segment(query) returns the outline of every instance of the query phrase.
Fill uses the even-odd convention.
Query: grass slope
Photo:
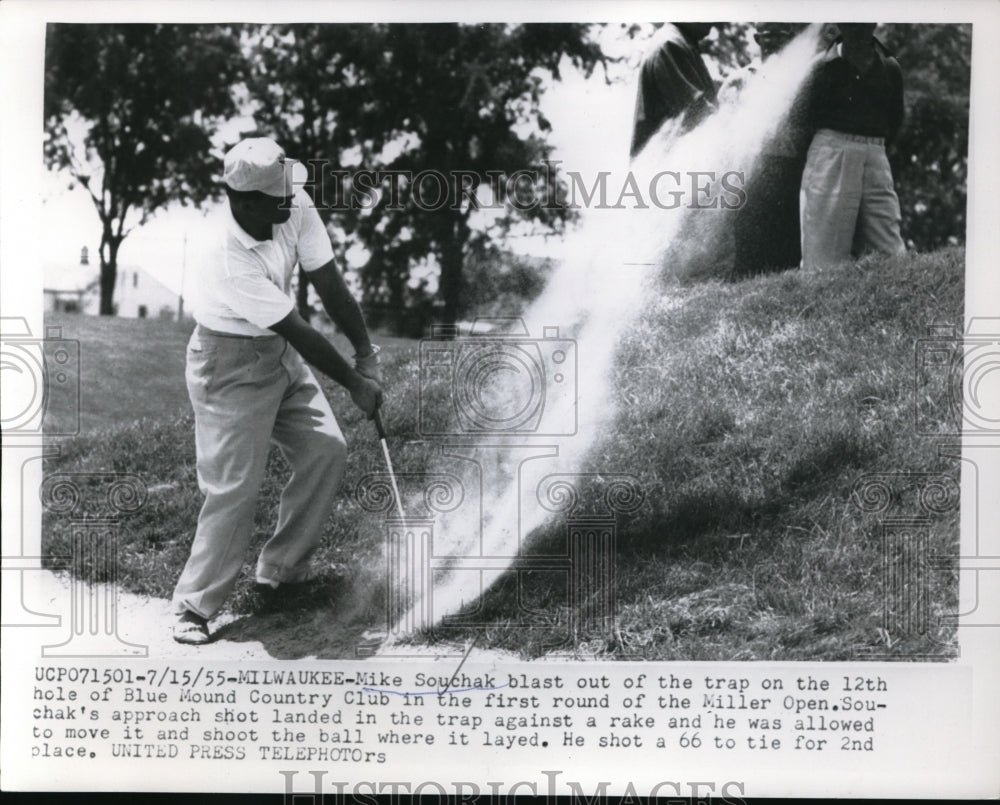
[[[852,486],[865,473],[945,473],[957,478],[957,462],[937,457],[939,440],[916,433],[913,394],[914,345],[929,325],[961,323],[964,252],[951,250],[892,259],[869,259],[822,273],[789,272],[732,283],[711,282],[664,289],[621,341],[615,386],[620,410],[580,471],[635,474],[646,493],[643,508],[619,519],[615,629],[572,634],[565,578],[556,572],[509,573],[484,596],[477,616],[486,628],[445,627],[421,636],[422,641],[452,641],[478,636],[478,644],[538,657],[550,652],[676,660],[851,659],[872,652],[900,657],[948,653],[955,634],[936,623],[936,616],[956,610],[957,573],[934,571],[925,592],[932,621],[926,635],[885,626],[880,521],[851,502]],[[82,340],[85,422],[106,424],[67,441],[46,471],[120,471],[140,474],[151,490],[148,504],[124,523],[119,550],[119,581],[130,590],[167,597],[185,560],[201,499],[195,479],[192,422],[183,389],[183,334],[155,322],[110,322],[72,318],[64,321],[64,336]],[[318,558],[341,569],[330,572],[329,584],[291,605],[311,617],[348,600],[377,628],[380,622],[382,529],[375,515],[362,510],[351,494],[357,478],[383,469],[370,424],[362,421],[341,390],[330,386],[327,393],[351,446],[346,487],[328,523]],[[390,339],[385,350],[389,397],[384,413],[393,433],[393,457],[399,471],[420,472],[432,451],[417,435],[417,343]],[[257,509],[255,544],[269,535],[287,468],[274,453]],[[932,554],[957,551],[958,513],[952,510],[932,519],[927,543]],[[68,523],[46,516],[42,537],[48,554],[66,553],[71,538]],[[563,527],[556,522],[535,536],[531,551],[557,547]],[[245,573],[230,606],[243,613],[255,607]],[[902,485],[894,514],[916,515],[916,490]],[[111,371],[124,350],[132,363],[117,375]],[[933,408],[944,431],[947,410]],[[534,614],[517,616],[517,601]],[[909,558],[889,556],[890,567]]]
[[[45,432],[75,432],[78,424],[80,434],[111,433],[139,418],[160,419],[177,415],[189,407],[184,382],[184,348],[191,331],[191,324],[155,319],[143,320],[63,314],[46,314],[46,325],[59,326],[62,338],[79,343],[79,365],[80,393],[79,406],[59,405],[46,411]]]

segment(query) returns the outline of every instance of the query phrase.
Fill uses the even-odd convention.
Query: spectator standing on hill
[[[802,266],[808,268],[828,266],[872,250],[890,255],[906,251],[900,232],[901,211],[884,145],[893,139],[903,120],[903,86],[900,65],[874,36],[875,23],[838,23],[841,39],[831,45],[811,76],[806,92],[807,118],[815,133],[810,144],[801,183]]]
[[[197,325],[187,348],[186,380],[194,412],[198,483],[205,497],[189,557],[174,590],[174,640],[198,645],[211,639],[207,622],[218,612],[237,580],[253,533],[254,515],[271,442],[277,443],[292,472],[281,495],[276,531],[263,547],[256,564],[256,582],[266,591],[307,581],[311,574],[309,559],[317,545],[345,469],[346,446],[335,417],[306,360],[348,390],[354,403],[371,418],[381,403],[379,352],[371,343],[359,305],[350,294],[337,267],[327,232],[307,195],[291,181],[293,164],[273,140],[255,137],[238,143],[225,155],[224,176],[229,203],[223,248],[199,278],[201,294],[195,313]],[[296,263],[303,266],[332,319],[348,337],[356,351],[353,365],[299,315],[289,292]]]
[[[746,202],[738,211],[734,223],[735,245],[735,269],[739,274],[754,275],[770,269],[785,269],[798,267],[801,259],[799,193],[810,135],[803,104],[804,96],[800,93],[775,133],[764,146],[746,190]],[[790,23],[758,23],[754,37],[761,50],[762,62],[759,68],[747,68],[752,72],[760,71],[766,77],[769,59],[785,47],[807,25]]]
[[[630,153],[633,160],[643,149],[649,140],[668,119],[681,118],[682,129],[690,129],[715,107],[716,89],[702,58],[698,43],[707,36],[713,23],[666,23],[660,33],[659,43],[646,56],[641,64]]]

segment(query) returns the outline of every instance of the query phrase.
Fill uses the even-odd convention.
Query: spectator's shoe
[[[200,645],[210,642],[210,634],[207,620],[191,611],[186,611],[177,616],[173,629],[173,637],[175,641],[185,644]]]

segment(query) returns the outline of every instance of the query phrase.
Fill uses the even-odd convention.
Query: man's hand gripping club
[[[303,359],[346,389],[355,405],[362,410],[368,419],[372,419],[382,403],[383,395],[380,383],[353,367],[325,337],[306,322],[297,311],[293,310],[281,321],[271,326],[272,330],[282,336],[299,352]]]

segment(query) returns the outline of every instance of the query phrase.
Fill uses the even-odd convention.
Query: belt
[[[281,337],[277,334],[272,334],[260,336],[256,336],[223,332],[210,329],[199,323],[196,326],[196,333],[201,336],[206,336],[247,340],[268,340]]]
[[[851,134],[831,129],[818,129],[817,134],[823,133],[832,134],[840,138],[855,142],[876,145],[885,145],[885,137],[875,137]]]

